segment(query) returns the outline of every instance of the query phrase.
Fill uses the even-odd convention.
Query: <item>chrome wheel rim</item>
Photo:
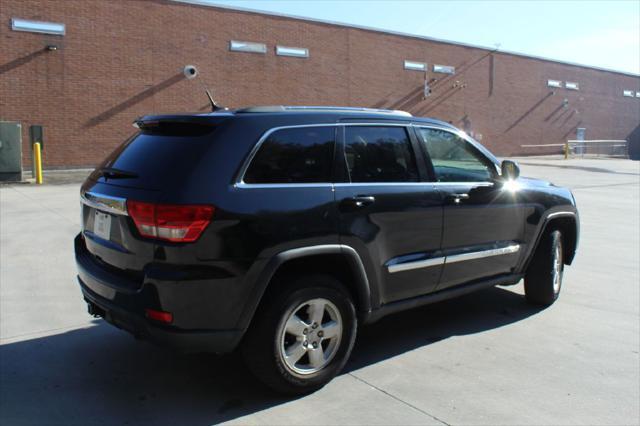
[[[326,299],[318,298],[306,301],[288,313],[281,323],[279,333],[279,354],[284,365],[295,375],[303,376],[316,373],[328,365],[336,354],[341,342],[343,322],[339,311],[333,303]]]
[[[553,264],[553,290],[556,295],[560,290],[562,271],[562,264],[561,247],[558,243],[554,249]]]

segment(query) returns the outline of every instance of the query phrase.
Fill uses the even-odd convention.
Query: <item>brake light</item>
[[[176,205],[156,204],[127,200],[127,207],[128,213],[132,218],[139,232],[142,236],[175,242],[192,242],[197,240],[210,222],[215,210],[213,206],[201,205]]]

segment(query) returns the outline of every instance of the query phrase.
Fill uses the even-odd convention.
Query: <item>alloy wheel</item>
[[[341,341],[343,324],[342,318],[338,309],[331,301],[321,298],[317,298],[306,301],[290,311],[285,321],[281,323],[279,334],[280,338],[279,345],[279,354],[285,366],[295,375],[304,376],[318,372],[328,365],[337,353]]]

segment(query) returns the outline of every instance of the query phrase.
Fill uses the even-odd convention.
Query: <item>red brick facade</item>
[[[521,149],[522,144],[559,143],[574,137],[577,126],[586,128],[586,139],[625,139],[640,125],[640,98],[622,97],[623,90],[640,91],[640,77],[424,39],[337,25],[160,0],[0,0],[0,120],[23,123],[23,163],[30,166],[29,124],[42,124],[45,128],[45,168],[92,166],[135,130],[130,125],[135,117],[150,112],[205,111],[209,108],[201,85],[205,84],[214,91],[217,101],[229,107],[268,104],[346,105],[403,109],[410,113],[441,118],[482,137],[482,142],[500,156],[541,152]],[[66,35],[60,36],[11,31],[11,17],[65,23]],[[428,73],[428,79],[436,78],[431,96],[423,99],[424,72],[404,70],[404,60],[456,66],[456,75]],[[266,42],[267,54],[229,52],[229,40]],[[275,44],[309,48],[309,59],[275,56]],[[547,79],[578,82],[580,91],[547,87]],[[197,65],[200,77],[187,81],[180,72],[186,64]],[[43,49],[51,43],[59,47],[55,52]]]

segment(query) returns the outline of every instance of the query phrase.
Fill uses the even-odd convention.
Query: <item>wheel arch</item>
[[[315,273],[332,275],[343,283],[352,297],[359,319],[364,320],[370,315],[372,303],[369,281],[363,263],[356,251],[351,247],[339,244],[329,244],[296,248],[281,252],[271,258],[259,275],[258,282],[255,288],[258,296],[247,314],[241,328],[247,328],[265,296],[269,291],[273,290],[280,278],[300,273],[311,274]]]
[[[577,212],[562,211],[548,214],[545,219],[536,238],[535,245],[533,246],[523,270],[526,271],[535,253],[544,234],[556,229],[560,231],[563,237],[563,259],[565,264],[570,265],[574,260],[579,239],[579,220]]]

